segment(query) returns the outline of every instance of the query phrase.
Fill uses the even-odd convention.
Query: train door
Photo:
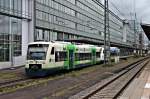
[[[52,64],[54,67],[55,63],[55,48],[53,46],[51,50],[51,55],[49,61],[51,66]]]
[[[96,49],[92,49],[92,64],[96,64]]]
[[[104,48],[102,48],[101,51],[101,56],[100,54],[101,58],[101,61],[104,61]]]
[[[73,50],[69,50],[69,68],[72,69],[74,64],[74,51]]]

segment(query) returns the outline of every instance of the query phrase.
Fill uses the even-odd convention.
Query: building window
[[[21,50],[22,34],[22,24],[20,19],[13,18],[6,16],[0,15],[0,61],[10,61],[10,57],[11,55],[16,56],[20,56],[21,54]],[[10,56],[10,52],[12,53]]]
[[[36,34],[35,39],[36,41],[43,40],[44,40],[44,33],[42,29],[36,29]]]
[[[13,51],[13,56],[20,56],[21,54],[21,49],[22,35],[22,21],[20,19],[12,18],[11,19],[11,27],[12,41],[13,49],[14,53]]]
[[[1,9],[5,9],[9,10],[10,8],[10,0],[0,0],[0,7]]]
[[[57,36],[57,40],[63,40],[63,33],[58,33]]]
[[[64,37],[65,40],[69,39],[69,34],[66,34],[65,32]]]
[[[9,47],[10,47],[9,44],[9,40],[10,36],[9,31],[10,28],[8,27],[10,27],[9,22],[9,17],[7,17],[0,15],[0,62],[3,61],[9,61],[9,52],[10,54]]]
[[[35,41],[50,41],[57,40],[57,32],[53,31],[54,30],[40,29],[36,29],[35,37]]]

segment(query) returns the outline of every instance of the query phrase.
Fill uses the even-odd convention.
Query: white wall
[[[25,65],[26,60],[25,62],[26,57],[24,56],[17,56],[19,57],[14,57],[13,60],[13,65],[14,63],[13,67],[16,67]]]
[[[11,67],[11,62],[0,62],[0,69],[9,68]]]
[[[26,21],[22,21],[22,56],[26,56],[28,44],[29,39],[28,38],[29,33],[28,22]]]

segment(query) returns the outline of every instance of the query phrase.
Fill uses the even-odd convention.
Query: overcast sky
[[[134,14],[132,13],[136,12],[138,20],[141,21],[142,19],[142,22],[147,23],[149,23],[150,25],[150,0],[107,0],[109,1],[110,9],[112,9],[114,13],[118,14],[122,19],[124,17],[129,19],[133,18],[133,16]]]
[[[138,21],[143,23],[150,24],[150,0],[108,0],[109,2],[109,8],[117,15],[121,17],[119,18],[126,19],[133,19],[135,14],[134,14],[136,11],[136,14]],[[148,40],[146,36],[145,39],[144,38],[146,44],[148,44]],[[103,4],[104,1],[105,0],[101,0]]]

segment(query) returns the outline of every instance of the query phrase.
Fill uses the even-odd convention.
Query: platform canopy
[[[95,40],[91,39],[93,40],[84,38],[82,39],[72,39],[58,40],[59,41],[64,41],[69,42],[82,43],[88,44],[99,45],[104,45],[104,41],[100,40],[102,41],[98,40]],[[111,47],[115,46],[116,47],[130,48],[134,48],[135,47],[125,44],[123,44],[111,42]]]
[[[150,24],[141,24],[141,26],[143,29],[145,33],[149,40],[150,40]]]

